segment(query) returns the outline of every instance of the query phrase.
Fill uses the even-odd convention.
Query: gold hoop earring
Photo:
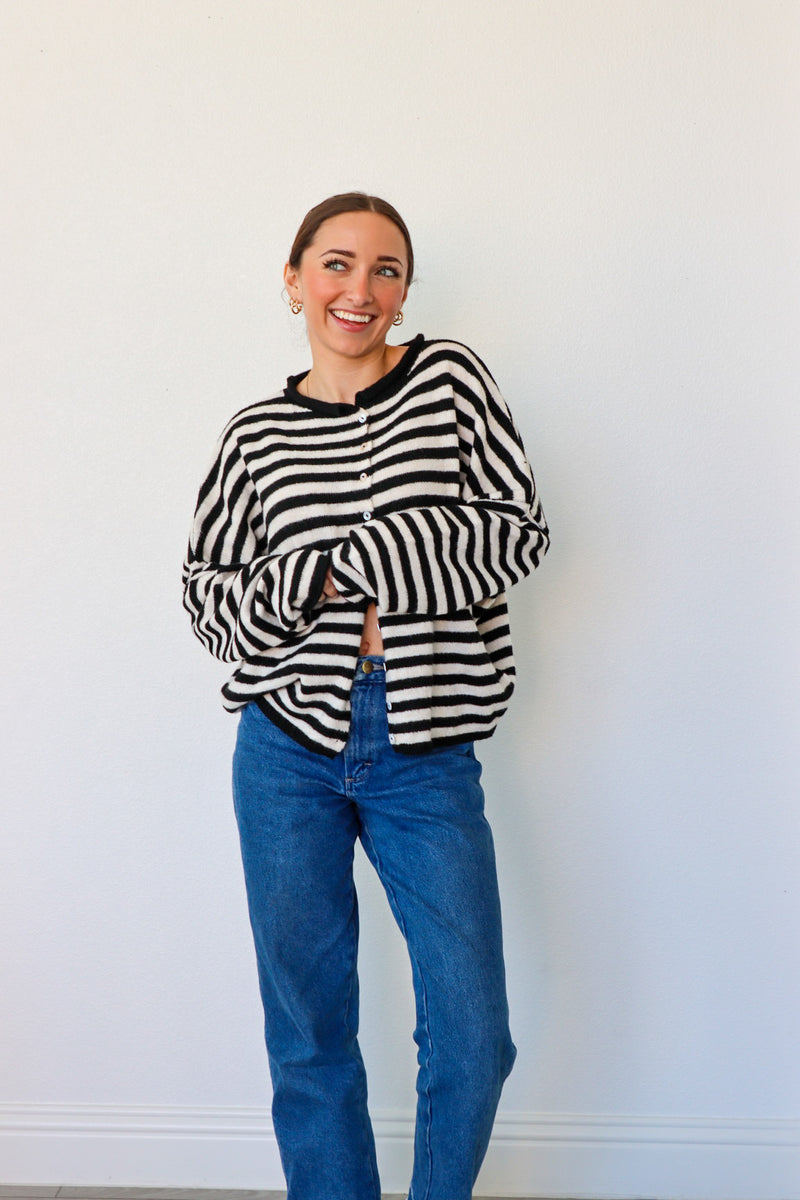
[[[300,314],[303,310],[303,303],[299,299],[292,297],[289,304],[291,312],[295,315]]]
[[[398,326],[402,325],[404,319],[404,315],[401,309],[396,315],[393,321],[393,326]]]

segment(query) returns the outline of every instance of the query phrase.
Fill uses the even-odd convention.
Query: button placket
[[[359,481],[363,484],[369,484],[371,477],[368,470],[362,470],[359,474]],[[364,522],[368,522],[373,518],[373,514],[372,510],[365,507],[362,513],[362,518]],[[359,412],[357,418],[359,424],[366,427],[367,421],[367,414],[364,412]],[[362,453],[368,453],[370,449],[371,444],[369,440],[365,440],[360,447]],[[365,498],[367,503],[371,503],[371,498],[369,495]]]

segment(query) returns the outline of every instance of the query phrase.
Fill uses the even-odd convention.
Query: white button
[[[361,480],[365,480],[369,478],[369,476],[367,472],[362,472],[359,477]]]
[[[395,740],[395,735],[391,734],[389,736],[389,740],[391,744],[394,744],[396,739]]]
[[[392,707],[392,702],[388,700],[387,699],[386,706],[387,710],[391,711]]]
[[[367,418],[365,413],[361,412],[358,416],[358,422],[363,424],[366,423]]]
[[[364,521],[368,521],[372,519],[372,515],[373,515],[371,511],[364,511],[362,515],[364,520]]]

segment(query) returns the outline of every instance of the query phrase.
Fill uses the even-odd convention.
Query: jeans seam
[[[344,1017],[346,1026],[350,1029],[350,1019],[353,997],[357,984],[358,976],[357,972],[358,952],[358,910],[357,893],[353,883],[352,892],[353,903],[352,910],[350,948],[350,960],[349,969],[350,983]],[[375,1200],[380,1200],[380,1188],[369,1144],[369,1138],[366,1127],[362,1125],[362,1135],[372,1183],[375,1196]],[[367,1117],[369,1123],[366,1090],[362,1098]],[[356,1038],[358,1034],[358,1026],[354,1031]]]
[[[420,983],[422,1014],[427,1037],[428,1049],[424,1065],[427,1073],[427,1081],[425,1087],[426,1113],[425,1145],[427,1157],[427,1177],[424,1195],[417,1198],[412,1188],[410,1195],[416,1200],[425,1200],[430,1194],[432,1182],[432,1151],[431,1144],[432,1104],[430,1092],[430,1081],[431,1075],[430,1064],[433,1057],[433,1042],[430,1025],[426,987],[424,977],[410,943],[405,920],[393,886],[385,875],[382,863],[372,838],[366,828],[362,828],[362,838],[368,842],[375,866],[394,911],[412,963]]]

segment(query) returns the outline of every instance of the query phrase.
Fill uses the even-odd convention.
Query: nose
[[[371,273],[368,268],[353,270],[350,276],[349,285],[349,292],[353,303],[359,306],[364,306],[372,301]]]

